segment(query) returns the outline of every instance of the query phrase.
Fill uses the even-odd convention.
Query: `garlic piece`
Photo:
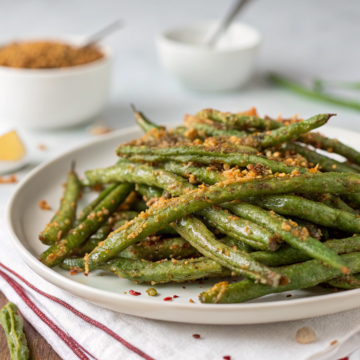
[[[301,328],[297,331],[295,338],[298,343],[305,344],[311,343],[315,341],[317,337],[314,331],[309,327],[306,326]]]

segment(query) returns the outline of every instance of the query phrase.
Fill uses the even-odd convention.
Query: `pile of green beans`
[[[184,126],[169,130],[152,122],[132,106],[136,122],[146,134],[141,138],[118,146],[116,150],[119,160],[115,165],[86,171],[84,180],[79,181],[74,171],[70,172],[61,206],[40,237],[44,244],[52,245],[38,257],[48,267],[59,265],[73,274],[79,272],[87,274],[96,269],[111,272],[125,279],[152,284],[191,281],[204,278],[242,276],[246,278],[236,283],[221,282],[199,296],[203,303],[230,303],[247,301],[264,295],[319,285],[349,290],[360,288],[360,235],[360,177],[360,153],[346,145],[310,131],[325,125],[334,114],[320,114],[303,121],[292,120],[286,121],[258,117],[251,113],[226,113],[211,109],[202,110],[195,116],[186,116]],[[75,210],[80,190],[100,186],[104,188],[95,200],[85,206],[76,218]],[[345,158],[343,162],[333,160],[315,149],[338,153]]]

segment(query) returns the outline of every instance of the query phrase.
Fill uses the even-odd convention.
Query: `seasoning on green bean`
[[[133,260],[122,258],[117,258],[93,267],[94,268],[112,272],[121,277],[127,279],[142,283],[150,283],[154,285],[158,283],[183,282],[211,277],[226,277],[231,276],[231,271],[223,267],[215,261],[201,257],[203,258],[180,260],[154,262]],[[76,270],[80,271],[84,269],[84,259],[70,259],[64,260],[60,267],[69,270]]]
[[[249,146],[238,145],[238,146],[233,145],[224,143],[220,143],[219,145],[215,146],[208,146],[204,145],[192,146],[191,145],[185,146],[175,146],[164,148],[155,148],[144,146],[136,146],[120,145],[116,151],[117,155],[122,156],[143,155],[150,154],[157,155],[160,157],[168,158],[174,156],[190,155],[203,156],[208,156],[212,154],[219,156],[226,156],[230,155],[234,153],[247,154],[257,154],[258,150]]]
[[[78,247],[71,251],[71,255],[74,256],[83,256],[87,253],[90,253],[97,245],[98,247],[99,242],[104,241],[112,231],[111,225],[107,223],[98,229],[95,234],[91,235],[89,239]]]
[[[357,173],[357,171],[348,165],[327,157],[319,153],[301,145],[293,142],[290,142],[285,144],[283,148],[286,150],[292,150],[306,158],[307,160],[315,165],[319,164],[322,170],[330,172],[338,172],[353,173]]]
[[[200,132],[204,132],[207,136],[227,136],[232,137],[230,136],[235,136],[239,138],[245,137],[249,135],[247,132],[233,129],[223,129],[217,128],[211,125],[203,123],[197,123],[195,122],[191,124],[191,128],[192,127]]]
[[[152,241],[151,239],[142,241],[129,247],[117,255],[120,257],[136,260],[140,260],[142,259],[150,261],[157,261],[165,259],[179,259],[191,257],[199,257],[199,252],[193,247],[184,239],[180,237],[175,237],[177,238],[172,238]]]

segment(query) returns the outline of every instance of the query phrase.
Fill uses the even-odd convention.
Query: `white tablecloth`
[[[157,321],[121,314],[104,309],[75,297],[59,289],[45,281],[32,271],[20,258],[12,247],[10,237],[3,223],[0,219],[0,262],[20,275],[39,290],[63,300],[82,313],[104,325],[124,340],[153,359],[159,360],[180,359],[221,359],[225,356],[231,356],[231,360],[254,359],[276,360],[281,359],[306,360],[335,360],[345,357],[360,345],[360,309],[343,312],[338,314],[303,320],[261,325],[222,326],[194,325]],[[0,266],[0,270],[14,279],[24,290],[29,299],[55,324],[89,353],[88,358],[101,360],[118,359],[141,359],[142,357],[117,340],[98,328],[81,319],[66,308],[31,289],[15,276]],[[0,289],[8,299],[16,304],[24,316],[50,344],[61,357],[66,360],[79,359],[74,353],[28,306],[0,274]],[[314,343],[305,345],[298,344],[295,340],[295,331],[304,326],[310,326],[316,333],[318,338]],[[350,359],[359,359],[359,355],[353,354]],[[200,334],[200,339],[193,338],[192,334]],[[335,345],[329,345],[336,340]]]

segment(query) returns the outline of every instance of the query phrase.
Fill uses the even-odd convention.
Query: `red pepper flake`
[[[204,281],[199,281],[198,284],[204,284]]]
[[[226,360],[231,360],[231,356],[223,356],[223,359]]]
[[[330,344],[331,346],[335,345],[338,341],[337,340],[333,340]]]
[[[345,357],[340,359],[338,360],[349,360],[349,358],[347,357]]]
[[[173,297],[174,299],[179,297],[180,296],[174,295]]]
[[[168,297],[166,297],[162,300],[165,301],[171,301],[172,299],[172,297],[170,296]]]
[[[137,296],[141,295],[141,293],[139,292],[133,291],[135,290],[130,290],[129,293],[130,295]]]
[[[186,289],[186,287],[184,286],[181,287],[184,289]]]
[[[291,296],[293,295],[290,294],[286,295],[286,297],[293,297]]]
[[[200,335],[198,334],[193,334],[192,336],[197,339],[201,338],[200,337]]]

